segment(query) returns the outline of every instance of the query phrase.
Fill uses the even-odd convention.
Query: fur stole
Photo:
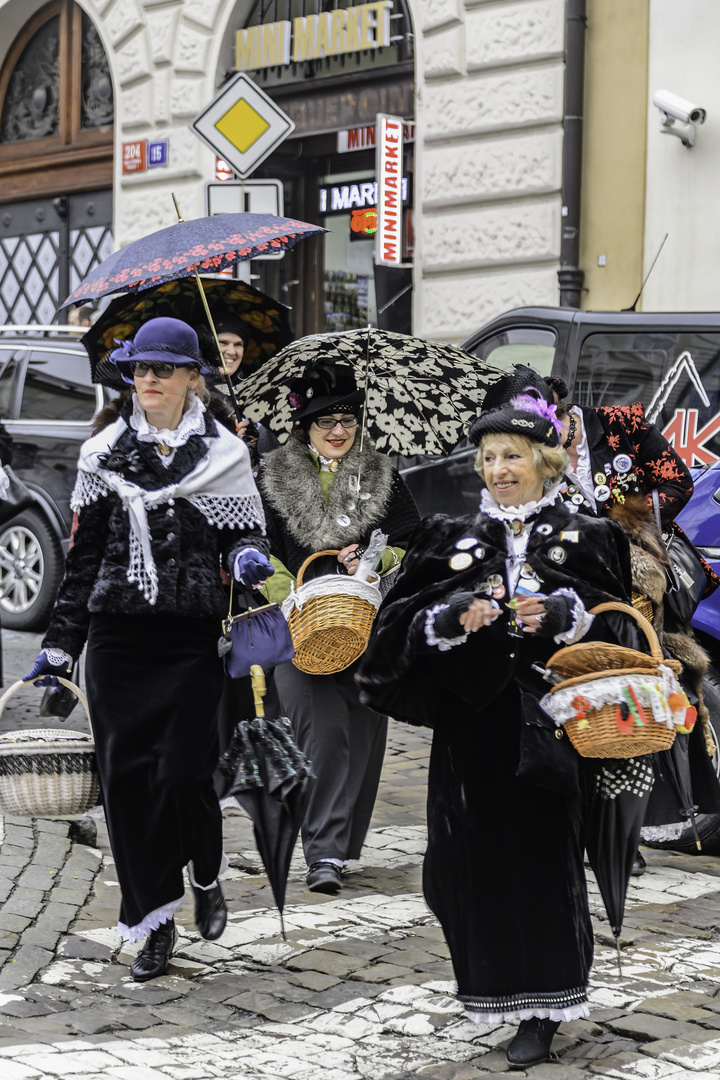
[[[291,436],[283,446],[265,456],[261,482],[264,495],[281,517],[296,542],[313,550],[342,549],[350,538],[368,535],[383,518],[390,500],[393,482],[393,469],[389,458],[377,452],[367,437],[361,453],[358,439],[342,459],[330,485],[326,505],[320,484],[317,467],[305,443]],[[368,499],[361,499],[349,489],[348,480],[359,473],[362,493],[370,494]],[[350,524],[344,528],[338,524],[338,517],[350,518]]]

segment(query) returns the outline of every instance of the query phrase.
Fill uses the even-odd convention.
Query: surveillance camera
[[[695,145],[695,124],[703,124],[706,118],[706,110],[679,96],[667,90],[658,90],[653,96],[653,104],[660,110],[660,125],[661,133],[673,135],[680,138],[684,146],[691,147]]]
[[[693,123],[704,124],[706,117],[706,110],[679,96],[667,90],[658,90],[653,96],[653,104],[662,112],[668,116],[684,123]]]

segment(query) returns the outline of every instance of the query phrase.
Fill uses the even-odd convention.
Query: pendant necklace
[[[172,449],[174,449],[167,444],[162,442],[157,442],[156,447],[157,453],[162,457],[168,457],[172,453]]]

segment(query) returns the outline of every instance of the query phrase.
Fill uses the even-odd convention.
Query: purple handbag
[[[293,658],[295,654],[289,627],[278,603],[270,603],[247,611],[239,615],[229,617],[223,621],[223,635],[219,643],[219,652],[222,657],[225,671],[228,676],[235,679],[249,675],[251,666],[258,663],[265,671]]]

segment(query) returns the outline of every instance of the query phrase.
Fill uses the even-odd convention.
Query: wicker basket
[[[380,603],[380,590],[367,582],[355,582],[352,576],[326,575],[303,584],[304,573],[311,562],[320,557],[339,554],[338,549],[318,551],[306,559],[298,571],[295,590],[282,606],[287,616],[295,650],[293,664],[305,673],[327,675],[344,670],[360,657],[367,647],[373,621]]]
[[[562,648],[547,661],[546,667],[567,678],[552,688],[549,696],[576,686],[580,696],[584,688],[604,678],[620,676],[662,677],[660,665],[676,674],[681,670],[681,664],[664,658],[656,633],[647,619],[634,607],[614,602],[599,605],[590,611],[593,615],[612,610],[624,612],[633,617],[645,634],[651,649],[650,655],[618,646],[595,642],[582,643]],[[617,704],[605,704],[598,708],[588,710],[582,718],[570,718],[563,725],[571,742],[581,756],[591,758],[627,758],[654,753],[670,748],[675,738],[676,730],[654,720],[629,732],[620,731],[616,720]]]
[[[94,743],[92,737],[80,732],[62,729],[36,729],[8,732],[0,736],[0,812],[22,816],[49,817],[82,814],[98,803],[99,785],[95,763]],[[11,696],[32,683],[18,681],[8,688],[0,699],[0,715]],[[59,682],[77,695],[89,718],[87,700],[78,686],[60,677]]]

